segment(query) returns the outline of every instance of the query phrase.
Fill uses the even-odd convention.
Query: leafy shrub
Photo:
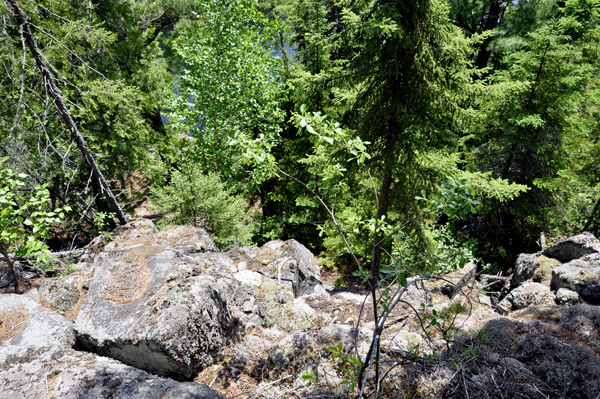
[[[244,198],[238,195],[234,195],[220,180],[217,174],[211,173],[205,174],[197,165],[187,164],[182,167],[183,171],[174,171],[171,176],[171,181],[169,186],[151,188],[151,195],[150,202],[153,207],[164,213],[175,213],[175,218],[167,222],[162,222],[163,226],[167,224],[188,224],[207,229],[211,233],[216,244],[223,248],[236,242],[242,245],[250,245],[254,225],[246,222],[247,216]]]
[[[34,255],[39,262],[48,262],[50,255],[49,249],[43,240],[48,238],[53,223],[58,223],[64,219],[65,213],[72,209],[68,206],[50,211],[45,210],[50,202],[50,194],[45,185],[33,187],[33,190],[27,190],[25,181],[29,176],[25,174],[18,174],[7,168],[3,168],[3,165],[9,158],[4,156],[0,161],[0,251],[8,265],[14,281],[15,292],[20,293],[17,275],[15,271],[13,262],[8,255],[22,256]]]

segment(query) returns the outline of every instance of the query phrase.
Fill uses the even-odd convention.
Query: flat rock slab
[[[75,342],[75,335],[73,329],[73,323],[66,318],[42,306],[30,298],[15,294],[1,294],[0,299],[0,347],[6,347],[14,345],[28,345],[35,349],[52,347],[63,348],[71,348]]]
[[[230,341],[243,333],[243,327],[255,324],[265,325],[266,319],[251,287],[236,280],[231,272],[219,262],[212,267],[202,253],[198,259],[170,246],[169,242],[160,238],[150,227],[145,235],[131,234],[140,229],[133,227],[108,245],[94,260],[95,274],[74,326],[79,344],[90,351],[113,358],[151,373],[180,380],[189,380],[213,360]],[[173,242],[179,242],[172,236]]]
[[[215,391],[202,384],[190,382],[178,382],[171,379],[157,377],[135,368],[127,366],[117,361],[90,353],[57,349],[42,351],[33,347],[20,345],[21,346],[0,347],[0,399],[56,398],[75,399],[98,399],[102,398],[125,399],[226,399]]]

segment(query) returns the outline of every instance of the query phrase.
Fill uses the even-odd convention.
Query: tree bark
[[[122,210],[98,166],[82,135],[81,135],[66,106],[65,105],[59,90],[55,83],[55,78],[47,66],[38,50],[36,41],[31,32],[21,9],[15,0],[5,0],[13,10],[21,29],[21,34],[24,38],[29,48],[44,79],[45,86],[52,97],[57,108],[63,120],[67,126],[73,138],[93,172],[94,177],[96,178],[110,205],[122,225],[126,224],[126,219]]]

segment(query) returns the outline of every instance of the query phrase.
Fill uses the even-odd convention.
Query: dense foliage
[[[213,230],[222,247],[236,242],[260,244],[272,238],[296,238],[322,254],[326,265],[344,268],[351,253],[376,276],[380,267],[398,258],[434,272],[459,266],[466,259],[509,266],[519,252],[537,250],[541,232],[551,239],[585,230],[600,234],[600,89],[600,3],[596,0],[555,0],[484,1],[478,0],[358,1],[292,0],[162,1],[45,0],[33,2],[17,0],[73,118],[120,202],[129,210],[148,195],[166,212],[175,212],[176,221],[203,225]],[[68,221],[52,230],[63,239],[93,228],[110,211],[102,191],[59,116],[24,41],[8,0],[2,0],[0,27],[0,152],[15,173],[27,173],[26,190],[45,184],[50,193],[48,210],[69,205],[73,210]],[[249,219],[246,209],[258,212]]]

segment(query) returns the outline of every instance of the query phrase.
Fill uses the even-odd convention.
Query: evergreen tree
[[[460,118],[460,103],[465,86],[468,81],[467,43],[458,29],[448,20],[448,7],[445,2],[436,0],[404,1],[379,0],[371,2],[340,2],[341,23],[345,27],[339,32],[333,32],[324,38],[342,54],[346,54],[345,58],[336,60],[336,66],[314,77],[320,81],[337,89],[339,104],[348,109],[343,119],[351,126],[356,127],[358,136],[371,143],[369,152],[373,157],[369,164],[377,183],[376,220],[388,219],[391,211],[397,212],[395,223],[406,219],[420,209],[414,200],[421,190],[431,188],[431,181],[418,159],[429,151],[454,146],[456,120]],[[375,245],[371,261],[373,278],[378,278],[383,246]],[[380,230],[373,239],[375,243],[382,241],[383,236]]]
[[[502,207],[492,203],[488,215],[477,217],[472,226],[475,236],[482,237],[492,246],[507,248],[512,258],[519,251],[535,251],[539,233],[556,225],[556,215],[567,216],[564,212],[556,212],[562,205],[571,206],[564,200],[572,196],[565,182],[565,176],[574,176],[570,171],[578,165],[573,162],[578,150],[569,149],[569,143],[582,142],[579,138],[589,136],[599,104],[590,96],[597,87],[598,57],[598,1],[567,1],[559,17],[548,20],[545,25],[527,35],[527,41],[521,50],[507,56],[504,62],[509,68],[496,72],[489,80],[489,85],[481,85],[483,95],[478,98],[478,106],[483,115],[474,148],[474,162],[480,170],[492,171],[494,176],[527,186],[529,191]]]

